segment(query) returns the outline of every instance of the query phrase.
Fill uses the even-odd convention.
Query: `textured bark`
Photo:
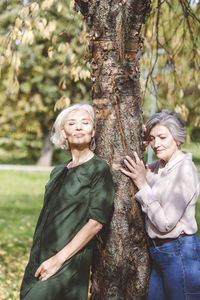
[[[75,9],[81,11],[88,23],[90,59],[92,75],[92,95],[97,121],[97,154],[106,160],[111,166],[117,193],[114,213],[110,228],[106,228],[99,238],[95,253],[92,274],[91,300],[112,300],[145,299],[149,274],[149,261],[143,217],[139,206],[133,196],[135,189],[131,181],[122,174],[119,169],[123,164],[124,155],[128,154],[132,156],[136,150],[142,158],[142,111],[140,95],[139,68],[139,53],[143,43],[140,32],[143,23],[150,10],[150,0],[77,0]]]

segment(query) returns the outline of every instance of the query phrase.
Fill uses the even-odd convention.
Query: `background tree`
[[[200,37],[200,18],[199,20],[200,4],[195,1],[158,1],[152,1],[152,8],[151,13],[143,29],[143,33],[145,37],[143,52],[141,61],[142,71],[142,88],[144,92],[143,99],[144,115],[146,119],[149,116],[153,97],[156,96],[157,100],[156,110],[168,109],[175,110],[180,113],[186,124],[188,132],[188,143],[191,137],[197,142],[197,133],[200,128],[200,82],[199,73],[200,61],[199,57]]]
[[[83,58],[87,57],[86,44],[86,27],[80,15],[73,13],[71,1],[59,1],[47,0],[38,2],[16,1],[5,0],[0,3],[1,12],[0,17],[0,53],[1,83],[0,87],[1,115],[0,121],[2,127],[0,145],[8,150],[19,149],[24,149],[21,154],[25,157],[32,157],[34,163],[43,144],[43,152],[47,165],[51,162],[52,150],[51,144],[47,143],[49,131],[53,121],[52,111],[57,99],[61,99],[56,107],[61,108],[71,101],[90,101],[89,83],[87,79],[90,75],[87,61]],[[199,31],[199,23],[198,14],[200,5],[195,1],[180,0],[176,1],[163,1],[157,0],[152,2],[152,10],[147,22],[143,29],[145,40],[141,64],[142,68],[142,75],[146,76],[142,81],[144,118],[149,117],[153,86],[157,85],[157,109],[167,108],[171,109],[175,108],[182,116],[188,125],[188,142],[192,134],[193,141],[198,138],[199,122],[199,55],[195,55],[199,48],[199,35],[193,33]],[[163,55],[157,55],[157,50],[164,50]],[[157,64],[156,76],[152,71]],[[6,63],[13,66],[4,68]],[[46,151],[49,147],[49,159]],[[43,159],[38,160],[42,163]]]
[[[53,147],[49,140],[50,131],[55,117],[54,109],[60,109],[73,102],[90,101],[90,85],[88,79],[90,75],[89,67],[84,59],[84,54],[87,55],[86,50],[86,25],[81,16],[75,13],[70,5],[70,1],[58,1],[55,5],[54,1],[43,1],[40,6],[35,2],[28,6],[23,6],[16,0],[16,10],[13,2],[8,6],[9,1],[1,3],[1,9],[0,22],[2,26],[1,30],[2,54],[4,50],[4,56],[1,57],[7,65],[2,67],[0,92],[1,114],[0,123],[3,130],[1,133],[2,137],[1,142],[2,146],[9,148],[18,146],[27,148],[28,154],[34,158],[38,157],[38,150],[42,148],[41,155],[37,164],[50,165],[52,159]],[[4,36],[10,31],[10,38]],[[43,146],[40,144],[43,140]]]

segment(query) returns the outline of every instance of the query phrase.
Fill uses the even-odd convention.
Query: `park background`
[[[0,2],[0,124],[0,165],[28,166],[33,165],[38,166],[35,171],[25,170],[0,170],[0,299],[19,299],[19,287],[28,258],[34,229],[43,201],[44,187],[49,178],[50,166],[65,162],[68,154],[54,148],[49,142],[50,131],[56,116],[61,109],[73,103],[86,102],[91,104],[90,68],[88,63],[87,36],[87,27],[82,16],[73,10],[74,6],[72,1],[58,1],[48,0],[36,2],[8,0]],[[152,112],[167,109],[174,110],[180,114],[187,126],[187,142],[184,146],[183,150],[192,152],[194,161],[200,175],[200,80],[199,76],[200,54],[200,31],[199,18],[200,6],[198,1],[190,1],[190,13],[197,17],[189,19],[189,28],[187,19],[183,16],[179,1],[169,1],[159,12],[158,1],[152,1],[152,9],[147,22],[143,27],[144,44],[141,53],[140,65],[141,69],[141,99],[143,107],[143,116],[144,122]],[[200,205],[198,200],[197,211],[197,220],[200,227]]]

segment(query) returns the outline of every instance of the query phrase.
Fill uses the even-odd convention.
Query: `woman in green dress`
[[[32,247],[28,264],[26,268],[21,287],[20,296],[20,300],[84,300],[88,299],[88,287],[91,261],[95,239],[95,235],[102,229],[103,225],[110,221],[113,209],[114,189],[109,167],[106,162],[101,159],[93,153],[94,147],[95,124],[94,123],[94,112],[91,106],[86,104],[77,104],[63,110],[58,116],[54,125],[54,132],[51,139],[54,144],[65,149],[70,148],[72,159],[65,163],[54,168],[51,173],[49,181],[46,186],[43,207],[35,230]]]

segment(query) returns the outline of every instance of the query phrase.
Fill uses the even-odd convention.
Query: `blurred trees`
[[[158,1],[152,1],[152,9],[151,14],[143,28],[145,37],[143,53],[141,61],[142,75],[142,81],[144,105],[143,104],[145,118],[148,118],[153,97],[157,94],[157,101],[156,110],[167,109],[175,110],[181,115],[187,126],[188,132],[188,142],[192,138],[197,142],[198,133],[200,129],[200,79],[199,75],[200,67],[200,21],[199,17],[200,9],[200,3],[192,1]]]
[[[42,147],[42,151],[38,163],[44,165],[48,165],[51,163],[53,147],[49,141],[49,135],[55,116],[54,108],[57,110],[69,105],[71,102],[90,101],[90,85],[88,80],[90,73],[86,60],[87,53],[86,48],[86,26],[81,16],[73,11],[69,1],[43,1],[40,5],[35,2],[30,5],[25,5],[27,1],[24,1],[24,5],[18,1],[8,1],[0,1],[0,22],[1,26],[0,35],[1,54],[0,58],[1,68],[0,105],[1,145],[10,149],[18,146],[27,150],[27,154],[36,158],[38,152]]]
[[[72,0],[60,1],[47,0],[35,2],[11,0],[0,1],[0,69],[1,73],[0,82],[0,123],[2,130],[0,134],[0,145],[8,148],[25,147],[27,154],[31,155],[34,159],[38,158],[38,152],[42,147],[41,143],[46,141],[55,116],[54,108],[58,109],[63,107],[71,102],[90,101],[89,67],[86,60],[87,54],[86,26],[80,14],[75,13],[72,7]],[[143,105],[145,119],[149,116],[153,89],[157,94],[157,110],[165,108],[174,109],[181,114],[188,127],[188,137],[197,138],[200,125],[200,107],[199,56],[199,33],[200,29],[198,16],[200,9],[200,5],[195,1],[190,0],[168,1],[154,0],[152,4],[152,10],[149,18],[143,29],[144,41],[144,47],[141,58],[142,75]],[[52,147],[45,143],[43,149],[50,147],[49,160],[52,154]],[[162,50],[162,54],[158,54],[157,50]]]

